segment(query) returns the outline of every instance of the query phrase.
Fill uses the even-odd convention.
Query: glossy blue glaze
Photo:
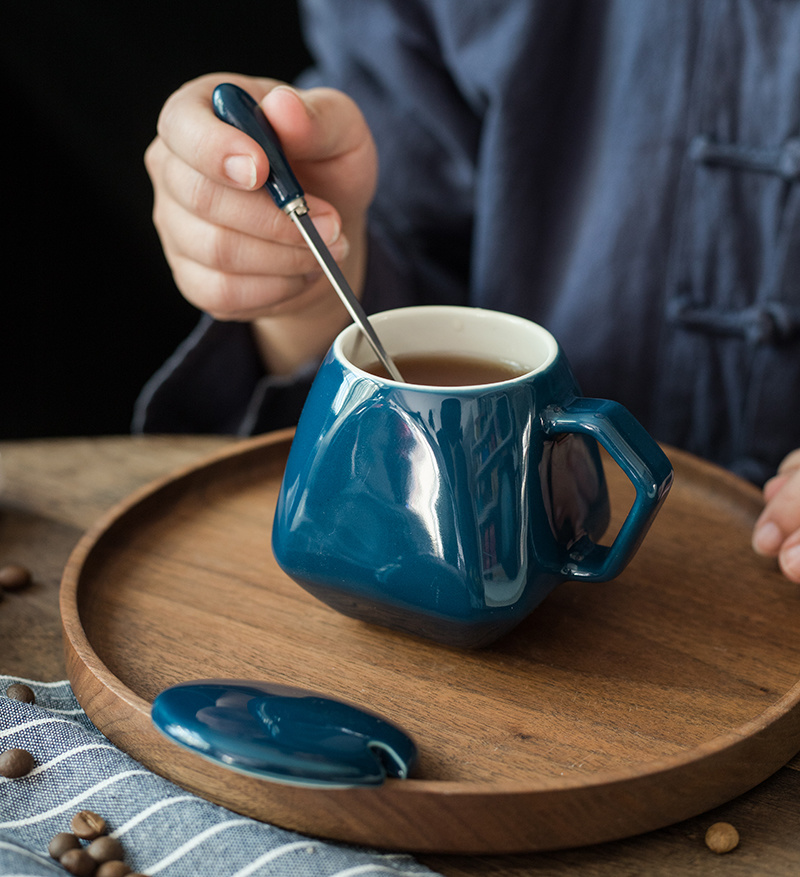
[[[232,83],[221,83],[214,91],[212,97],[212,105],[218,118],[252,137],[265,152],[269,160],[270,169],[265,187],[278,207],[282,209],[295,200],[303,197],[304,193],[291,168],[283,152],[279,138],[256,101],[245,91]]]
[[[453,388],[418,387],[376,378],[352,365],[336,343],[321,366],[302,414],[288,460],[273,526],[273,552],[280,566],[299,584],[341,613],[461,647],[483,646],[518,625],[558,583],[567,579],[605,580],[617,574],[632,556],[669,489],[673,472],[665,454],[626,410],[614,402],[581,398],[569,365],[559,349],[542,370],[501,384]],[[636,485],[636,501],[611,548],[597,544],[609,520],[608,495],[595,439],[605,446]]]
[[[151,714],[155,726],[171,740],[216,763],[261,778],[294,785],[344,787],[381,785],[387,776],[406,778],[416,759],[416,745],[404,732],[381,717],[344,702],[302,689],[275,684],[242,680],[210,679],[183,683],[167,689],[156,696]]]

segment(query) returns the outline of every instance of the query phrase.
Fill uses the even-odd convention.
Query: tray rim
[[[689,765],[708,765],[709,760],[721,759],[738,765],[740,750],[754,750],[757,755],[771,750],[769,770],[761,769],[756,780],[743,776],[740,782],[728,784],[737,790],[678,818],[683,819],[723,803],[755,786],[788,762],[800,749],[800,679],[752,719],[678,753],[585,774],[571,774],[565,777],[543,775],[532,778],[466,781],[409,778],[404,780],[390,780],[369,794],[382,794],[385,789],[393,796],[412,797],[433,792],[452,798],[475,799],[500,795],[527,799],[580,792],[590,793],[621,784],[647,783],[657,777],[679,771]],[[150,481],[114,504],[86,530],[72,551],[63,572],[59,599],[69,679],[74,688],[79,663],[106,689],[150,726],[150,702],[114,675],[95,650],[81,624],[78,600],[82,570],[104,536],[144,502],[190,478],[230,460],[264,452],[277,453],[291,444],[294,427],[236,441]],[[754,498],[761,496],[757,488],[721,467],[671,446],[661,445],[671,460],[685,463],[736,493],[749,489]],[[495,849],[477,848],[476,852],[520,852],[564,847],[534,847],[527,845]],[[639,830],[587,840],[588,844],[634,834]],[[423,848],[427,852],[471,852],[465,849],[433,847]],[[776,752],[770,731],[787,741]],[[363,836],[334,838],[364,843]],[[75,695],[88,714],[87,704],[76,689]],[[676,821],[672,819],[643,829],[650,830]],[[419,846],[401,847],[390,848],[423,851]],[[181,782],[167,775],[172,782]],[[266,782],[255,778],[254,783]]]

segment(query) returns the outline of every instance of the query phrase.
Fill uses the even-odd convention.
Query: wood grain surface
[[[751,553],[747,538],[761,502],[756,489],[679,451],[670,452],[677,472],[675,488],[633,565],[614,582],[603,585],[565,583],[518,629],[490,648],[467,653],[343,618],[310,596],[280,572],[268,548],[271,521],[291,436],[286,432],[241,444],[131,496],[96,524],[79,544],[65,570],[61,609],[68,646],[67,666],[76,694],[89,715],[109,738],[153,770],[231,809],[296,830],[346,841],[417,852],[497,853],[557,849],[630,836],[679,821],[737,796],[772,774],[800,749],[800,604],[796,588]],[[210,764],[162,739],[149,722],[149,705],[160,690],[176,682],[210,676],[265,679],[308,687],[379,711],[408,730],[420,745],[420,766],[411,781],[389,781],[379,789],[321,790],[269,784]],[[629,502],[626,479],[611,465],[607,474],[618,521]]]
[[[0,560],[26,563],[34,573],[34,584],[23,592],[8,595],[0,605],[0,673],[47,681],[65,678],[66,669],[61,646],[57,591],[65,561],[84,529],[112,505],[143,484],[235,441],[227,437],[115,437],[75,438],[0,442],[0,464],[5,478],[0,494]],[[738,877],[767,874],[788,877],[800,874],[800,757],[796,756],[788,765],[750,791],[721,806],[671,826],[626,839],[581,848],[516,855],[421,855],[417,858],[449,877],[521,877],[525,875],[607,877],[623,875],[696,875],[723,874]],[[730,821],[738,828],[742,840],[736,850],[721,858],[706,849],[703,839],[707,827],[718,820]],[[750,561],[735,532],[728,537],[747,565]],[[777,656],[778,665],[791,660],[791,653]],[[765,565],[765,574],[774,575],[772,565]]]

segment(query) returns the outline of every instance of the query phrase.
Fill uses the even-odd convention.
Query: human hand
[[[755,525],[753,536],[753,546],[756,552],[764,556],[777,557],[781,570],[790,580],[800,583],[800,448],[787,455],[781,464],[776,475],[765,484],[763,493],[766,504]]]
[[[246,135],[216,118],[211,105],[211,93],[220,82],[231,81],[246,89],[260,104],[279,137],[285,153],[306,194],[311,217],[357,294],[362,284],[366,255],[366,212],[375,190],[377,161],[373,140],[361,113],[350,97],[331,89],[312,89],[301,93],[275,80],[213,73],[187,83],[168,99],[159,117],[158,135],[148,149],[144,160],[154,187],[153,219],[178,288],[192,304],[220,320],[252,321],[266,363],[274,372],[287,372],[313,355],[321,355],[349,318],[294,224],[273,202],[263,187],[269,169],[266,154]]]

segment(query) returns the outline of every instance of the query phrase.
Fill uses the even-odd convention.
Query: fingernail
[[[349,241],[344,234],[340,234],[334,243],[329,248],[331,253],[337,262],[341,262],[349,255],[350,247]]]
[[[251,157],[247,155],[234,155],[227,157],[224,161],[224,171],[229,180],[236,184],[246,188],[251,189],[255,187],[257,179],[257,173],[255,163]]]
[[[318,232],[326,244],[330,246],[336,243],[340,236],[341,231],[341,227],[338,221],[329,214],[315,218],[314,223]]]
[[[275,97],[280,97],[283,95],[291,95],[295,100],[299,101],[310,118],[313,115],[311,109],[304,99],[301,93],[296,89],[288,85],[280,85],[272,89],[264,99],[269,103]]]
[[[773,556],[777,554],[783,541],[783,534],[779,527],[772,521],[767,521],[756,528],[753,535],[752,545],[755,551],[762,555],[769,556]]]
[[[796,582],[800,582],[800,545],[795,545],[787,550],[782,554],[780,559],[782,568],[786,576]]]

